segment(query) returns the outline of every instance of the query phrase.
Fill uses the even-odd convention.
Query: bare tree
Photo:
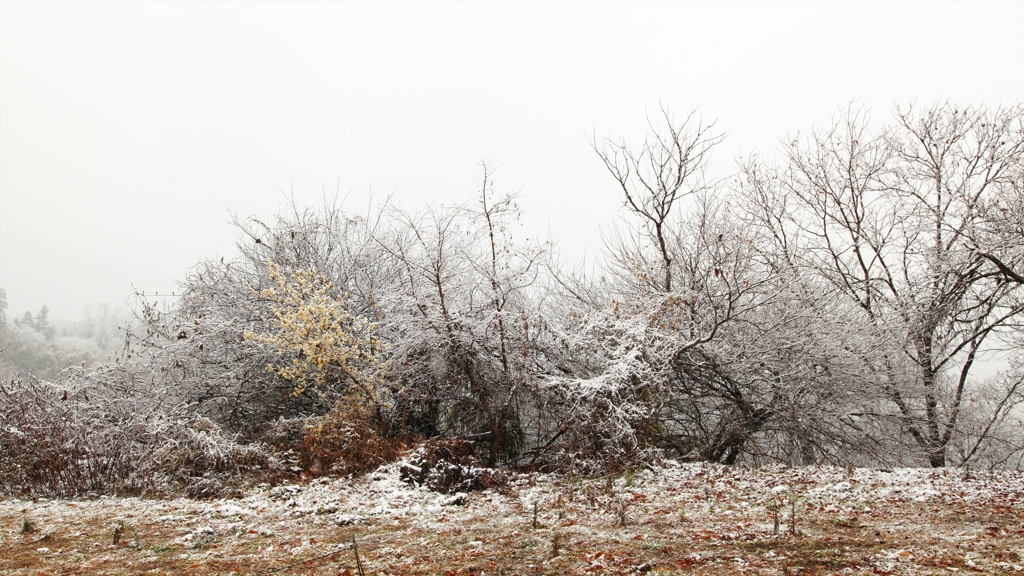
[[[578,386],[586,391],[604,390],[621,405],[615,409],[588,410],[611,418],[623,454],[651,445],[669,450],[682,458],[734,463],[741,458],[812,462],[825,458],[837,460],[836,454],[864,436],[842,418],[850,410],[848,400],[857,388],[848,380],[842,388],[838,379],[849,375],[847,354],[828,354],[814,345],[818,342],[808,331],[843,323],[827,316],[833,311],[809,298],[805,279],[773,251],[763,249],[763,230],[729,198],[730,190],[705,178],[712,148],[722,140],[692,114],[679,126],[663,111],[669,128],[653,131],[638,152],[621,143],[596,149],[623,191],[625,207],[641,221],[634,235],[619,235],[609,246],[607,257],[612,266],[611,310],[590,311],[598,325],[577,333],[589,343],[579,348],[598,350],[605,356],[587,364],[600,367],[595,374],[582,374]]]
[[[623,193],[625,207],[640,220],[639,228],[645,240],[652,243],[662,265],[661,279],[656,288],[669,293],[673,288],[671,242],[671,219],[677,215],[678,203],[682,198],[712,189],[715,183],[707,180],[708,161],[713,150],[724,139],[724,135],[715,131],[715,122],[705,123],[695,108],[680,122],[676,122],[670,112],[663,108],[661,112],[664,126],[648,118],[649,134],[638,148],[634,148],[624,141],[615,142],[608,138],[600,142],[593,136],[590,142],[609,172],[617,181]]]
[[[1013,277],[1013,270],[993,253],[977,246],[981,231],[1000,226],[990,221],[992,205],[1020,185],[1024,139],[1021,107],[991,111],[940,105],[924,110],[896,110],[895,126],[873,132],[865,115],[850,111],[828,130],[814,131],[808,139],[794,139],[787,151],[787,166],[781,172],[753,163],[746,167],[746,195],[761,202],[764,226],[774,230],[792,265],[815,272],[835,290],[856,304],[873,330],[893,344],[889,352],[865,360],[867,366],[878,374],[881,388],[901,424],[933,467],[947,464],[947,448],[957,433],[973,368],[989,344],[1017,326],[1021,312],[1020,285]],[[1003,234],[998,254],[1017,254],[1016,236]]]
[[[524,419],[536,411],[523,408],[539,361],[536,342],[545,331],[545,321],[536,308],[533,290],[549,250],[544,244],[516,238],[518,214],[514,196],[498,196],[493,189],[488,168],[484,165],[482,184],[475,205],[429,207],[414,214],[396,209],[388,214],[393,227],[376,236],[378,243],[402,271],[400,282],[381,303],[384,316],[382,327],[393,343],[392,379],[397,387],[398,404],[394,415],[399,426],[423,435],[453,434],[472,437],[487,442],[486,459],[492,464],[499,459],[514,460],[526,447]]]

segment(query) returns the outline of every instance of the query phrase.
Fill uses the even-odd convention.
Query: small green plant
[[[558,556],[560,552],[560,533],[553,530],[551,534],[552,552],[552,556]]]
[[[643,541],[642,548],[645,550],[652,550],[661,547],[661,542],[654,540]]]
[[[632,470],[630,467],[626,467],[624,472],[625,486],[628,487],[634,487],[634,475]]]
[[[203,550],[209,548],[216,539],[214,534],[203,533],[194,537],[191,547],[194,550]]]
[[[535,531],[538,527],[538,504],[534,500],[533,505],[532,527]]]
[[[112,539],[112,544],[116,546],[120,544],[120,541],[123,534],[124,528],[124,523],[119,521],[115,526],[113,530]]]
[[[250,554],[256,554],[260,552],[264,548],[264,544],[258,541],[250,541],[247,546],[247,550],[248,550]]]
[[[35,524],[26,518],[23,519],[21,530],[21,534],[29,534],[35,532]]]
[[[150,550],[157,554],[171,552],[175,550],[175,546],[172,544],[168,544],[164,545],[154,545],[150,547]]]

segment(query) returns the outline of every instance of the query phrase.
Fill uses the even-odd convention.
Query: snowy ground
[[[210,501],[116,498],[76,501],[0,501],[0,574],[359,574],[351,539],[355,536],[364,574],[927,574],[1024,572],[1024,473],[903,469],[892,471],[828,468],[771,468],[754,470],[687,463],[616,479],[579,481],[536,474],[513,476],[506,487],[467,494],[445,495],[401,483],[396,464],[357,480],[319,480],[308,484],[258,488],[239,499]]]

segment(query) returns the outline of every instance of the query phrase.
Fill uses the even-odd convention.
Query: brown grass
[[[618,478],[609,493],[604,480],[576,482],[524,475],[503,488],[470,494],[468,504],[409,514],[368,516],[358,525],[340,525],[330,511],[302,512],[301,505],[322,497],[302,494],[333,494],[346,490],[344,482],[302,487],[291,503],[275,503],[248,516],[218,516],[211,507],[238,504],[258,506],[259,499],[205,503],[189,500],[6,501],[0,504],[0,572],[7,574],[258,574],[287,566],[274,574],[359,574],[350,542],[356,536],[365,574],[896,574],[1011,573],[1024,563],[1024,511],[1020,475],[973,481],[935,479],[943,494],[922,500],[905,491],[867,490],[835,502],[813,495],[826,482],[792,471],[776,471],[776,479],[757,478],[758,471],[713,468],[664,481],[651,474],[639,475],[633,487]],[[781,494],[761,488],[784,483],[792,488],[780,509],[780,533],[774,533],[772,508],[764,500]],[[209,525],[217,528],[183,543],[182,534]],[[351,502],[366,500],[376,493],[370,483]],[[25,518],[34,523],[34,532],[20,533]],[[533,501],[538,502],[537,529],[533,529]],[[870,480],[851,478],[855,491]],[[113,544],[114,529],[122,525],[120,542]],[[830,469],[828,481],[842,477],[841,472]]]

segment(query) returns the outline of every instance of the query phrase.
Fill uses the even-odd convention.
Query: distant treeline
[[[110,361],[124,347],[125,337],[123,329],[132,317],[128,309],[107,304],[85,306],[83,318],[75,322],[50,320],[48,307],[44,305],[36,313],[26,312],[22,317],[8,318],[6,292],[0,288],[0,373],[7,377],[17,374],[32,375],[44,379],[55,379],[62,370],[71,366],[94,367],[103,362]]]

